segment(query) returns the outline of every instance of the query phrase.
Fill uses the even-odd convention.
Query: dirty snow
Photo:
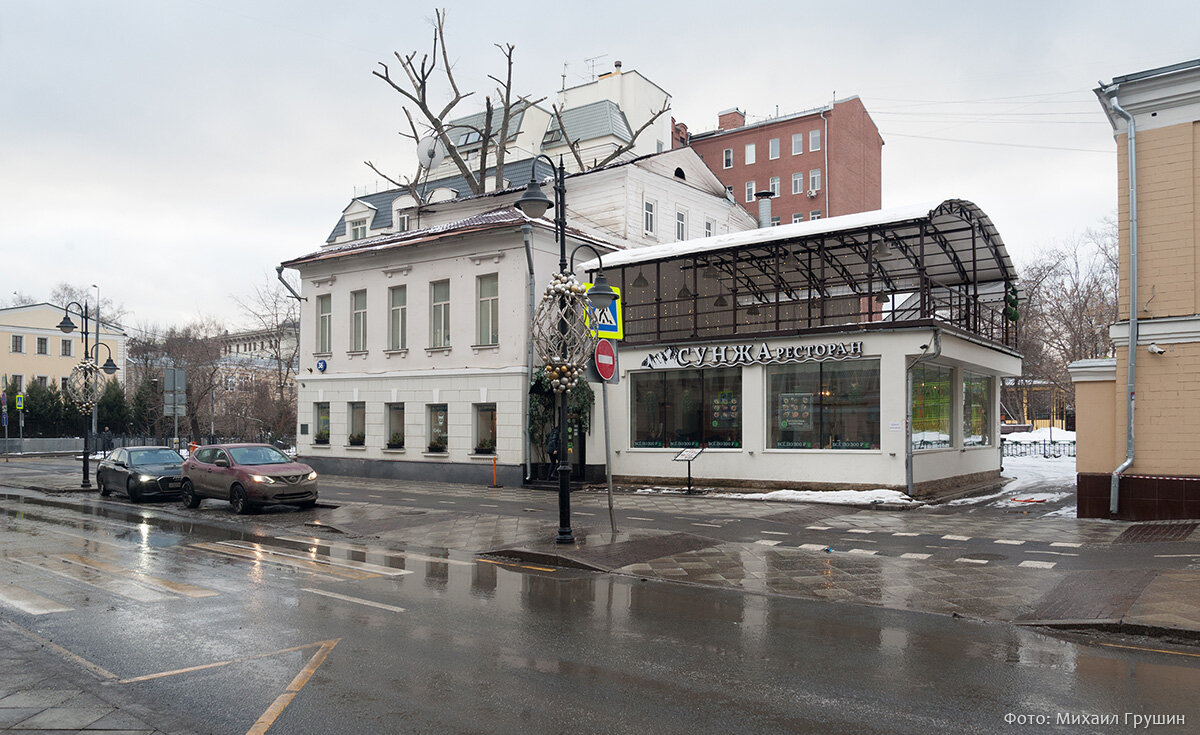
[[[961,498],[948,502],[949,506],[974,505],[994,501],[992,505],[996,507],[1007,507],[1036,506],[1059,501],[1073,494],[1076,474],[1075,457],[1004,457],[1002,478],[1012,479],[1001,491],[989,495]],[[1044,502],[1012,502],[1018,500],[1039,500]]]
[[[771,501],[819,503],[866,506],[881,503],[914,504],[919,502],[897,490],[881,489],[862,491],[804,491],[787,489],[761,493],[712,493],[708,497]]]
[[[1037,443],[1054,441],[1054,443],[1076,443],[1076,432],[1058,429],[1043,428],[1030,432],[1016,432],[1002,435],[1005,442],[1020,443]]]

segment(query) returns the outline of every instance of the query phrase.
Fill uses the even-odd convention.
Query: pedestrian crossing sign
[[[595,337],[619,340],[623,339],[623,322],[620,293],[620,289],[612,287],[617,296],[607,309],[599,310],[589,308],[586,316],[590,334]],[[583,284],[588,291],[594,284],[587,283]]]

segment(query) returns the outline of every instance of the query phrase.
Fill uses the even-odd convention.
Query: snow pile
[[[1015,432],[1003,435],[1003,440],[1007,443],[1040,443],[1053,441],[1055,443],[1076,443],[1076,432],[1058,429],[1043,428],[1028,432]]]
[[[1008,508],[1039,505],[1055,502],[1073,494],[1076,477],[1075,457],[1004,457],[1002,478],[1011,479],[1000,492],[988,495],[960,498],[946,503],[951,506],[982,504],[989,501],[997,501],[992,505]],[[1013,502],[1018,500],[1039,502]]]
[[[915,504],[919,502],[897,490],[879,489],[864,491],[806,491],[786,489],[761,493],[710,493],[708,497],[754,500],[836,504],[845,505],[867,506],[880,503]]]

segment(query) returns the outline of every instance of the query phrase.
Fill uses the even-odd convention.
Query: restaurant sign
[[[842,360],[863,357],[863,341],[853,341],[779,346],[773,347],[766,343],[675,347],[670,345],[658,352],[648,355],[641,363],[641,368],[654,369],[669,369],[730,366],[760,364],[765,365],[815,361]]]

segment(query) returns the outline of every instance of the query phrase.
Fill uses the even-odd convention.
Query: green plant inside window
[[[348,441],[351,446],[360,446],[365,444],[365,434],[361,433],[349,434]]]

